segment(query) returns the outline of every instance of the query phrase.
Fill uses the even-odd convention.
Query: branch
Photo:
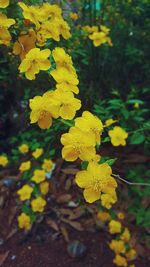
[[[148,183],[142,183],[130,182],[120,177],[120,175],[113,174],[111,175],[118,179],[124,182],[129,185],[133,185],[142,186],[150,186],[150,184]]]

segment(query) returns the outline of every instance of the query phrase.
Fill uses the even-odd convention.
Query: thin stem
[[[122,178],[118,175],[114,174],[112,174],[114,177],[126,183],[127,184],[132,185],[145,186],[150,186],[150,184],[148,183],[142,183],[130,182]]]

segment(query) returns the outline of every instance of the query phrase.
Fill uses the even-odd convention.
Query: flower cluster
[[[48,129],[52,124],[52,118],[56,118],[61,117],[61,118],[70,120],[74,118],[76,111],[80,109],[81,105],[81,101],[79,99],[75,98],[73,92],[78,93],[79,91],[77,86],[78,80],[75,69],[74,69],[72,61],[70,57],[63,48],[58,47],[53,50],[52,54],[56,64],[56,68],[50,73],[57,82],[55,90],[48,91],[41,96],[36,96],[32,99],[30,99],[30,104],[31,112],[30,117],[31,123],[38,123],[39,127],[43,129]]]
[[[43,153],[43,149],[41,148],[37,148],[36,150],[32,152],[31,156],[34,157],[29,160],[25,161],[23,161],[20,165],[19,170],[22,176],[22,181],[26,182],[25,183],[17,192],[19,199],[23,202],[25,207],[27,207],[27,211],[22,210],[24,211],[19,215],[18,220],[18,222],[19,228],[29,230],[31,227],[37,214],[43,212],[46,205],[46,201],[45,197],[49,191],[50,182],[47,179],[47,174],[51,173],[53,169],[54,163],[49,159],[44,158],[42,162],[41,167],[40,169],[36,167],[35,168],[36,163],[35,160],[40,158],[41,157]],[[27,157],[29,155],[25,155],[29,152],[29,147],[27,144],[23,144],[18,147],[19,152]]]
[[[2,13],[1,11],[0,14],[0,44],[3,44],[7,46],[10,44],[11,39],[11,35],[8,29],[13,25],[15,24],[15,20],[7,17],[7,15]],[[9,1],[0,1],[0,7],[3,8],[7,7],[9,5]]]
[[[128,134],[123,128],[119,126],[115,126],[114,128],[109,130],[108,133],[109,136],[112,144],[114,146],[125,146],[126,144],[126,139],[128,138]],[[108,127],[117,122],[119,121],[117,120],[113,120],[112,118],[107,120],[106,119],[104,127]]]
[[[115,234],[119,234],[116,239],[114,239],[110,242],[109,246],[111,250],[115,253],[115,257],[113,261],[113,263],[117,265],[118,266],[122,266],[126,267],[128,266],[128,262],[133,261],[136,257],[136,250],[132,247],[131,240],[131,235],[129,230],[127,227],[123,227],[122,223],[120,221],[116,220],[111,220],[109,223],[109,232],[114,235]]]
[[[100,158],[96,153],[96,145],[100,145],[101,140],[101,136],[103,129],[103,124],[98,118],[88,111],[84,111],[81,117],[75,118],[75,126],[71,127],[68,133],[63,134],[61,138],[61,142],[64,146],[62,150],[62,157],[67,161],[74,161],[79,158],[83,161],[87,161],[88,163],[87,170],[79,171],[76,175],[75,181],[79,187],[84,188],[83,194],[85,199],[88,203],[92,203],[97,200],[101,199],[101,204],[109,209],[117,200],[117,198],[115,190],[117,186],[115,179],[111,176],[112,172],[111,167],[107,164],[99,164],[98,162]]]
[[[115,254],[115,258],[113,259],[113,263],[118,266],[123,267],[127,267],[127,266],[131,267],[135,267],[135,265],[134,264],[130,265],[130,261],[132,261],[136,258],[137,254],[135,249],[134,249],[132,245],[131,234],[128,228],[123,226],[122,222],[125,218],[125,214],[122,212],[117,212],[113,211],[112,216],[110,213],[103,211],[99,211],[97,215],[98,220],[99,220],[104,223],[108,223],[108,230],[110,234],[114,236],[114,239],[109,243],[109,247]]]
[[[52,39],[56,41],[60,41],[60,37],[61,35],[64,39],[68,39],[71,35],[70,32],[70,28],[66,21],[64,20],[62,16],[62,12],[61,8],[57,5],[52,5],[48,3],[43,3],[42,5],[30,6],[29,6],[24,3],[19,3],[19,5],[23,11],[23,15],[24,19],[29,21],[29,22],[35,26],[36,37],[38,46],[44,46],[46,42],[48,39]]]
[[[87,25],[82,28],[88,35],[89,39],[93,41],[93,45],[96,47],[97,47],[105,43],[107,43],[111,46],[112,46],[112,42],[110,37],[108,35],[110,31],[110,29],[103,25],[100,26],[100,28],[97,26],[89,26]]]

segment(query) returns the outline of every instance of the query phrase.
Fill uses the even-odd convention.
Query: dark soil
[[[66,194],[65,199],[72,196],[71,200],[76,201],[79,190],[76,191],[75,185],[71,190],[71,185],[68,180],[73,182],[75,171],[77,166],[70,166],[69,169],[62,169],[63,162],[61,161],[56,163],[55,180],[59,182],[52,195],[50,192],[45,218],[39,220],[30,232],[29,234],[17,228],[17,216],[19,212],[19,203],[16,197],[16,192],[17,188],[15,184],[10,188],[6,188],[0,185],[0,267],[116,267],[112,264],[114,255],[109,248],[108,244],[112,237],[108,233],[105,227],[96,227],[94,219],[93,219],[95,215],[89,215],[86,217],[78,216],[75,221],[83,226],[82,230],[78,225],[71,227],[68,223],[66,219],[61,221],[61,217],[66,218],[56,213],[60,209],[66,209],[67,203],[63,202],[61,196],[61,202],[58,194]],[[150,250],[144,247],[138,242],[138,238],[135,238],[136,249],[138,250],[138,258],[134,263],[136,267],[150,267]],[[86,254],[80,258],[72,258],[67,251],[67,247],[73,240],[77,240],[81,242],[86,246],[87,250]],[[136,163],[145,162],[148,160],[143,156],[134,155],[133,159],[128,157],[128,164],[136,159]],[[116,173],[120,173],[122,176],[122,170],[119,165],[115,165]],[[133,219],[132,227],[135,232],[142,236],[142,231],[141,233],[136,229]],[[55,223],[51,225],[47,224],[47,219],[52,219]],[[91,219],[93,221],[90,227],[85,227]],[[65,229],[65,234],[60,230],[62,225]],[[122,191],[127,196],[125,185]],[[123,202],[125,209],[128,203]],[[128,225],[128,218],[125,223]],[[3,174],[1,178],[7,176]],[[90,207],[91,211],[95,207]],[[66,191],[62,192],[64,187]],[[59,197],[59,202],[57,201]]]
[[[62,235],[51,229],[48,226],[44,221],[39,223],[33,228],[34,230],[29,234],[19,230],[16,227],[17,224],[16,219],[16,210],[14,205],[16,201],[10,199],[6,206],[0,214],[1,219],[0,222],[0,243],[5,242],[0,245],[0,266],[5,267],[113,267],[112,258],[113,260],[113,254],[110,250],[108,246],[108,241],[110,238],[107,232],[101,230],[81,231],[77,231],[69,226],[67,229],[69,236],[70,242],[74,240],[79,240],[85,245],[87,249],[87,253],[83,257],[79,259],[75,258],[75,259],[70,256],[67,251],[67,247],[68,243],[64,239]],[[135,263],[137,267],[146,267],[150,266],[150,261],[140,258]],[[1,265],[3,257],[6,258]]]

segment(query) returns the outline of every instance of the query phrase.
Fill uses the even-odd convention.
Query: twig
[[[130,182],[122,178],[118,175],[114,174],[112,174],[114,177],[126,183],[127,184],[132,185],[145,186],[150,186],[150,184],[148,183],[142,183]]]

